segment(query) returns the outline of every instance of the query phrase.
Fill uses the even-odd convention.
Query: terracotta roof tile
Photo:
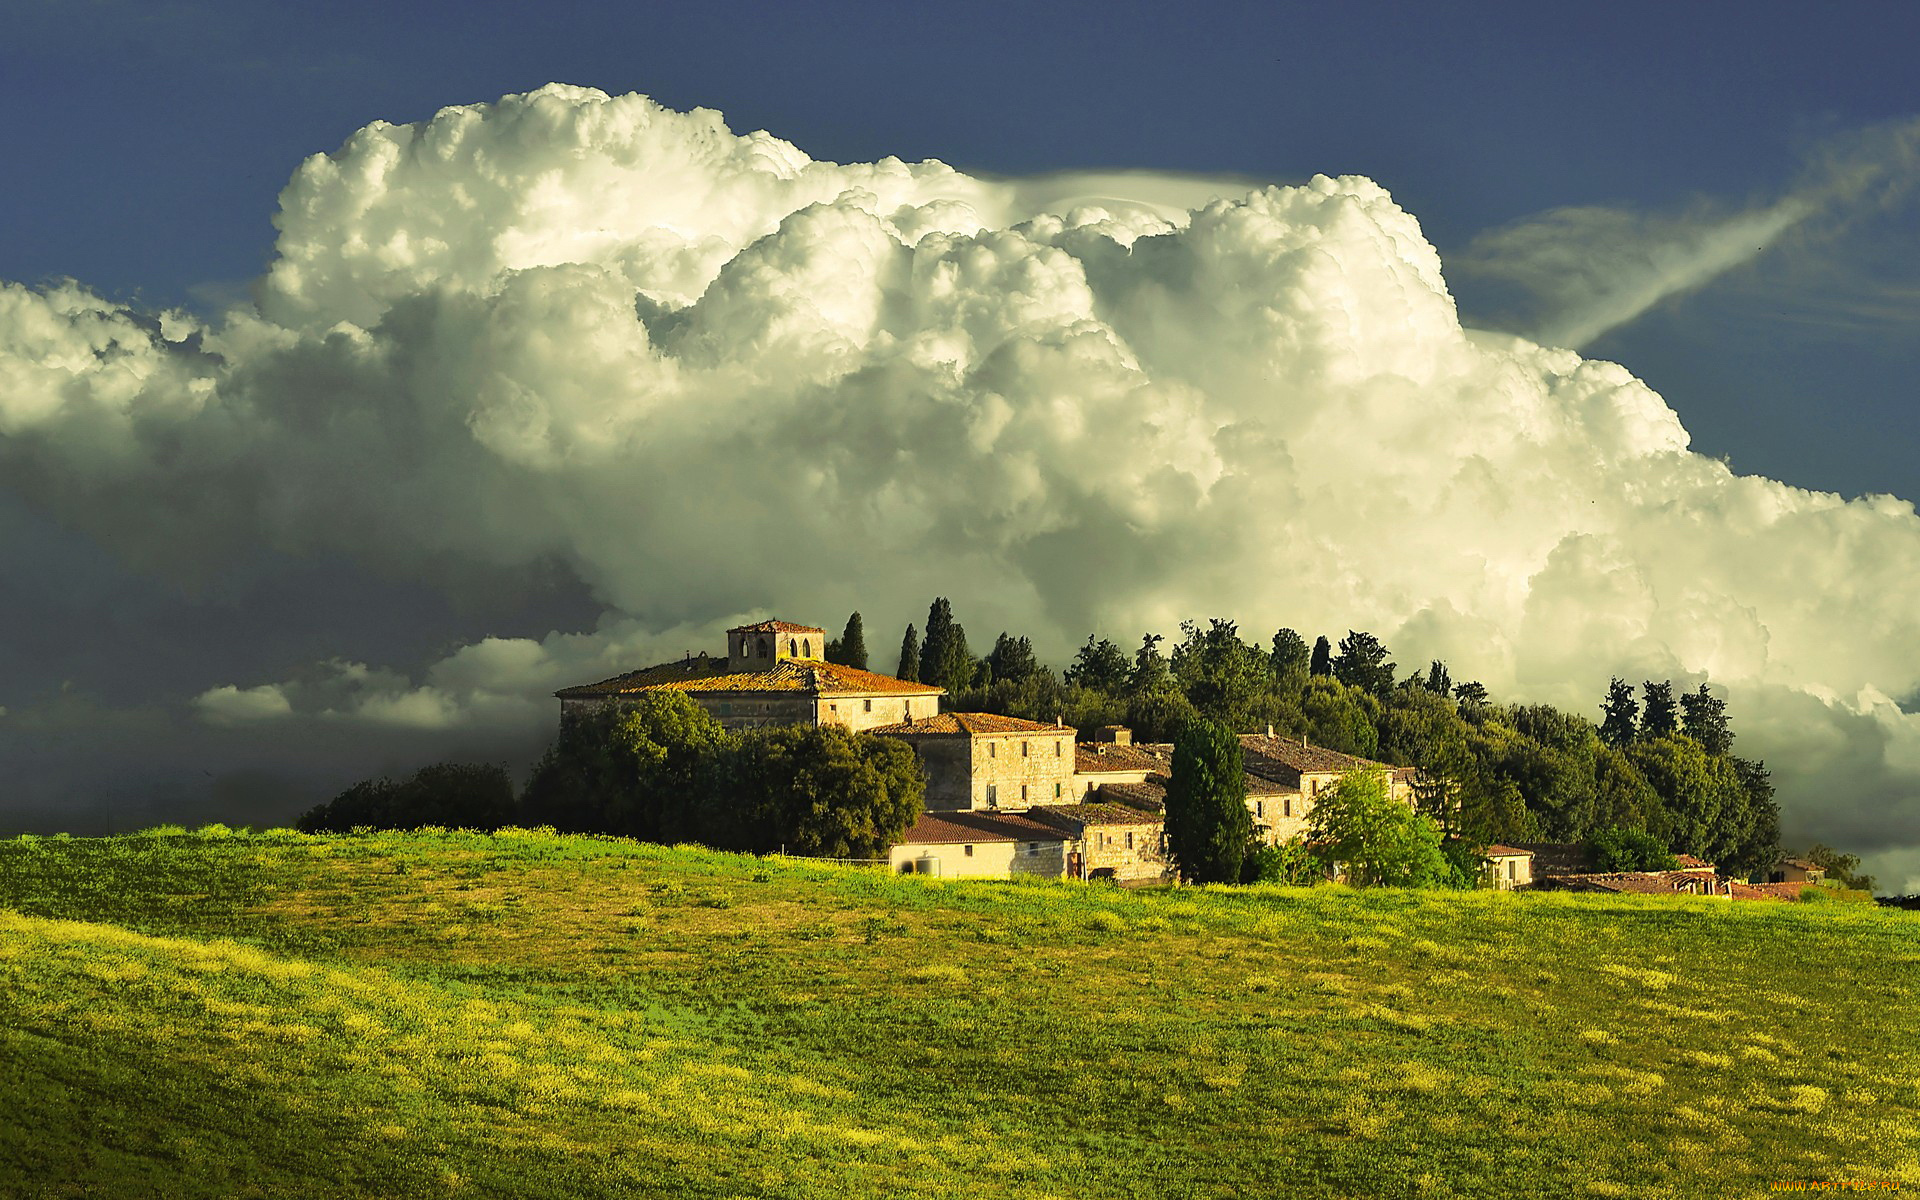
[[[1396,773],[1403,769],[1325,748],[1306,744],[1299,738],[1257,734],[1243,734],[1239,736],[1248,771],[1263,775],[1280,774],[1284,782],[1297,783],[1297,776],[1304,773],[1340,773],[1357,769],[1373,769]]]
[[[773,619],[769,619],[757,623],[735,627],[727,632],[784,632],[799,633],[808,632],[825,634],[824,628],[804,625]]]
[[[1162,815],[1122,804],[1093,802],[1069,805],[1051,805],[1035,806],[1027,810],[1027,817],[1053,825],[1058,824],[1072,833],[1076,827],[1129,825],[1134,826],[1150,825],[1157,826],[1163,823]]]
[[[1110,802],[1156,813],[1164,810],[1166,776],[1150,777],[1145,783],[1107,783],[1099,785],[1094,793],[1104,802]]]
[[[937,695],[944,689],[906,681],[844,665],[815,660],[783,659],[768,671],[730,672],[727,659],[702,657],[645,668],[593,684],[570,687],[555,693],[560,699],[606,699],[658,690],[671,690],[695,693],[722,692],[768,692],[828,695],[898,694]]]
[[[1524,848],[1502,844],[1491,844],[1486,849],[1486,855],[1490,857],[1522,856],[1533,857],[1535,852]]]
[[[963,736],[976,736],[996,734],[1047,733],[1058,735],[1068,733],[1070,727],[1040,723],[992,713],[942,713],[932,717],[874,727],[866,732],[881,734],[925,734]]]
[[[1075,773],[1085,775],[1116,773],[1163,772],[1168,769],[1171,759],[1170,747],[1166,748],[1148,745],[1117,745],[1110,743],[1077,743],[1075,749]]]
[[[903,836],[900,845],[934,845],[968,843],[1042,841],[1061,841],[1065,838],[1061,830],[1018,815],[988,811],[954,811],[924,814]]]

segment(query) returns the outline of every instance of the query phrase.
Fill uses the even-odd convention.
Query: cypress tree
[[[1640,707],[1629,684],[1617,677],[1612,677],[1603,706],[1603,720],[1598,734],[1606,744],[1619,748],[1629,745],[1635,738]]]
[[[1192,883],[1238,883],[1243,859],[1254,830],[1246,805],[1242,750],[1238,738],[1226,726],[1197,718],[1184,724],[1177,735],[1171,774],[1166,790],[1165,825],[1169,848],[1183,878]]]
[[[1311,655],[1309,673],[1313,676],[1327,676],[1332,674],[1331,653],[1331,646],[1326,636],[1321,636],[1316,639]]]
[[[849,617],[841,637],[832,645],[836,653],[828,655],[831,661],[864,670],[868,668],[869,655],[864,640],[864,632],[861,614],[857,610]]]
[[[1276,631],[1272,639],[1268,663],[1276,680],[1283,687],[1294,689],[1303,684],[1308,672],[1311,652],[1297,631],[1284,627]]]
[[[1649,680],[1643,682],[1644,703],[1638,732],[1641,740],[1650,740],[1670,735],[1678,731],[1671,680],[1658,683]]]
[[[920,652],[918,681],[943,687],[953,694],[965,690],[972,681],[977,668],[967,644],[964,629],[952,616],[950,602],[943,596],[934,600],[930,608]]]
[[[1697,692],[1683,694],[1679,700],[1682,716],[1682,731],[1699,742],[1709,754],[1724,755],[1729,754],[1734,736],[1731,730],[1725,702],[1712,695],[1707,684],[1702,682]]]
[[[896,671],[896,677],[909,682],[918,682],[920,678],[920,644],[914,625],[908,624],[901,645],[899,661]]]

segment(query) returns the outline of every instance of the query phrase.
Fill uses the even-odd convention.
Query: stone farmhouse
[[[943,689],[824,661],[826,634],[822,628],[769,620],[728,630],[728,653],[723,659],[700,655],[557,691],[563,716],[652,691],[672,690],[685,693],[729,729],[786,724],[838,725],[862,732],[886,724],[937,716]]]
[[[1135,744],[1124,726],[1105,727],[1091,744],[1078,742],[1073,728],[989,713],[940,712],[943,689],[824,661],[826,631],[819,627],[769,620],[728,629],[726,656],[697,655],[556,692],[563,719],[581,711],[668,689],[686,694],[730,730],[785,724],[833,725],[905,741],[914,748],[927,774],[926,813],[888,857],[894,870],[1002,878],[1022,874],[1142,881],[1168,878],[1163,815],[1173,747]],[[1303,834],[1315,799],[1347,770],[1372,769],[1387,772],[1394,798],[1412,805],[1413,772],[1311,745],[1305,739],[1278,737],[1268,733],[1242,735],[1248,808],[1260,840],[1273,845]]]

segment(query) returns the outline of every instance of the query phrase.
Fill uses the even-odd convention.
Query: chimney
[[[1303,734],[1300,742],[1302,750],[1308,748],[1308,743],[1307,736]]]
[[[1271,739],[1274,735],[1274,727],[1270,721],[1266,726],[1266,736]]]

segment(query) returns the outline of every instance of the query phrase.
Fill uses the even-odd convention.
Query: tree
[[[1643,682],[1644,702],[1638,734],[1639,739],[1644,741],[1668,736],[1678,731],[1675,705],[1670,680],[1658,683],[1650,680]]]
[[[953,619],[949,600],[940,596],[931,603],[920,653],[918,681],[941,687],[954,694],[966,690],[973,680],[976,670],[976,664],[969,648],[963,626]]]
[[[1696,740],[1707,753],[1715,755],[1729,755],[1734,735],[1731,730],[1725,702],[1712,694],[1704,681],[1695,692],[1685,694],[1680,697],[1679,704],[1682,711],[1682,732]]]
[[[987,659],[993,679],[1019,681],[1030,676],[1041,668],[1035,657],[1030,639],[1024,636],[1016,639],[1003,631],[996,640],[994,649]]]
[[[1469,681],[1453,686],[1453,696],[1463,706],[1481,706],[1489,703],[1490,695],[1487,688],[1478,681]]]
[[[1203,719],[1189,721],[1176,736],[1172,769],[1166,792],[1165,825],[1170,852],[1183,878],[1192,883],[1234,883],[1240,880],[1242,862],[1254,830],[1246,804],[1243,756],[1239,740],[1228,727]]]
[[[1169,681],[1163,681],[1161,685],[1150,690],[1132,693],[1127,699],[1126,722],[1140,742],[1165,742],[1175,740],[1182,729],[1200,719],[1198,712],[1182,692]]]
[[[1305,886],[1314,883],[1316,873],[1312,855],[1301,838],[1296,837],[1284,843],[1272,845],[1257,842],[1250,843],[1243,859],[1240,882],[1247,884],[1258,883],[1275,883],[1290,886]]]
[[[1823,843],[1815,842],[1804,856],[1807,860],[1824,869],[1830,878],[1848,888],[1871,893],[1877,884],[1874,876],[1859,872],[1860,860],[1858,856],[1844,853]]]
[[[1721,864],[1751,876],[1769,871],[1781,857],[1779,811],[1770,774],[1763,761],[1729,756],[1746,799],[1747,817],[1743,836],[1736,839],[1734,848]],[[1871,891],[1871,878],[1860,890]]]
[[[609,833],[650,841],[711,840],[711,802],[716,792],[714,768],[735,740],[716,719],[682,692],[646,692],[629,702],[601,707],[563,720],[559,736],[536,767],[519,805],[524,824],[549,824],[562,831]]]
[[[1357,769],[1342,776],[1331,789],[1322,792],[1309,814],[1307,839],[1325,859],[1344,864],[1348,882],[1356,886],[1428,887],[1457,884],[1456,873],[1442,849],[1442,833],[1436,822],[1391,798],[1384,772]]]
[[[1163,635],[1150,633],[1143,636],[1141,647],[1136,652],[1132,669],[1127,682],[1127,690],[1131,695],[1158,690],[1167,685],[1170,679],[1166,660],[1157,649],[1158,642],[1164,640]]]
[[[1209,718],[1236,730],[1249,728],[1254,701],[1270,689],[1272,678],[1267,658],[1239,639],[1235,622],[1214,618],[1204,631],[1192,622],[1182,622],[1183,639],[1172,655],[1170,671],[1196,709]]]
[[[850,615],[841,637],[828,643],[825,654],[827,661],[857,668],[863,670],[867,669],[869,658],[864,639],[864,631],[860,612],[856,611]]]
[[[729,786],[744,817],[740,824],[748,833],[746,849],[767,851],[783,844],[790,852],[811,856],[869,859],[883,857],[923,812],[925,776],[912,749],[901,741],[852,732],[840,726],[783,726],[756,733],[743,741]]]
[[[361,781],[299,817],[295,827],[304,832],[348,832],[359,827],[379,829],[414,829],[428,826],[493,830],[513,821],[515,811],[513,782],[501,766],[442,763],[424,767],[400,783],[387,779]]]
[[[1630,684],[1616,676],[1611,679],[1606,698],[1602,705],[1603,717],[1599,730],[1600,739],[1611,747],[1624,748],[1636,740],[1640,708]]]
[[[896,677],[909,682],[920,682],[920,644],[914,625],[908,624],[901,645],[899,661],[896,671]]]
[[[1330,664],[1333,675],[1347,685],[1360,688],[1377,697],[1385,697],[1393,687],[1396,665],[1388,660],[1389,650],[1372,633],[1349,630],[1348,636],[1341,641],[1339,654],[1333,657]]]
[[[1309,671],[1310,676],[1327,676],[1332,674],[1331,659],[1331,646],[1326,636],[1318,636],[1311,652]]]
[[[1374,717],[1380,710],[1380,702],[1364,691],[1348,687],[1332,677],[1311,677],[1301,694],[1301,707],[1308,734],[1315,743],[1333,750],[1366,758],[1376,758],[1378,753],[1378,734]]]
[[[1443,661],[1437,659],[1431,661],[1427,675],[1422,686],[1428,691],[1444,697],[1451,694],[1452,683],[1449,670]]]
[[[1295,692],[1304,684],[1310,672],[1311,652],[1300,634],[1290,628],[1282,627],[1273,635],[1269,660],[1270,669],[1279,687],[1284,691]]]
[[[1123,651],[1111,640],[1103,639],[1096,642],[1095,635],[1090,633],[1086,643],[1077,653],[1073,663],[1067,668],[1064,678],[1066,683],[1109,693],[1120,691],[1126,684],[1130,667]]]
[[[1607,828],[1594,831],[1585,840],[1585,846],[1596,870],[1602,872],[1667,871],[1677,867],[1677,861],[1666,845],[1645,830],[1632,828]]]
[[[1647,830],[1675,852],[1695,855],[1718,863],[1723,856],[1737,853],[1748,814],[1747,796],[1733,765],[1724,757],[1707,755],[1693,739],[1676,734],[1636,743],[1629,755],[1661,801],[1648,821]]]

